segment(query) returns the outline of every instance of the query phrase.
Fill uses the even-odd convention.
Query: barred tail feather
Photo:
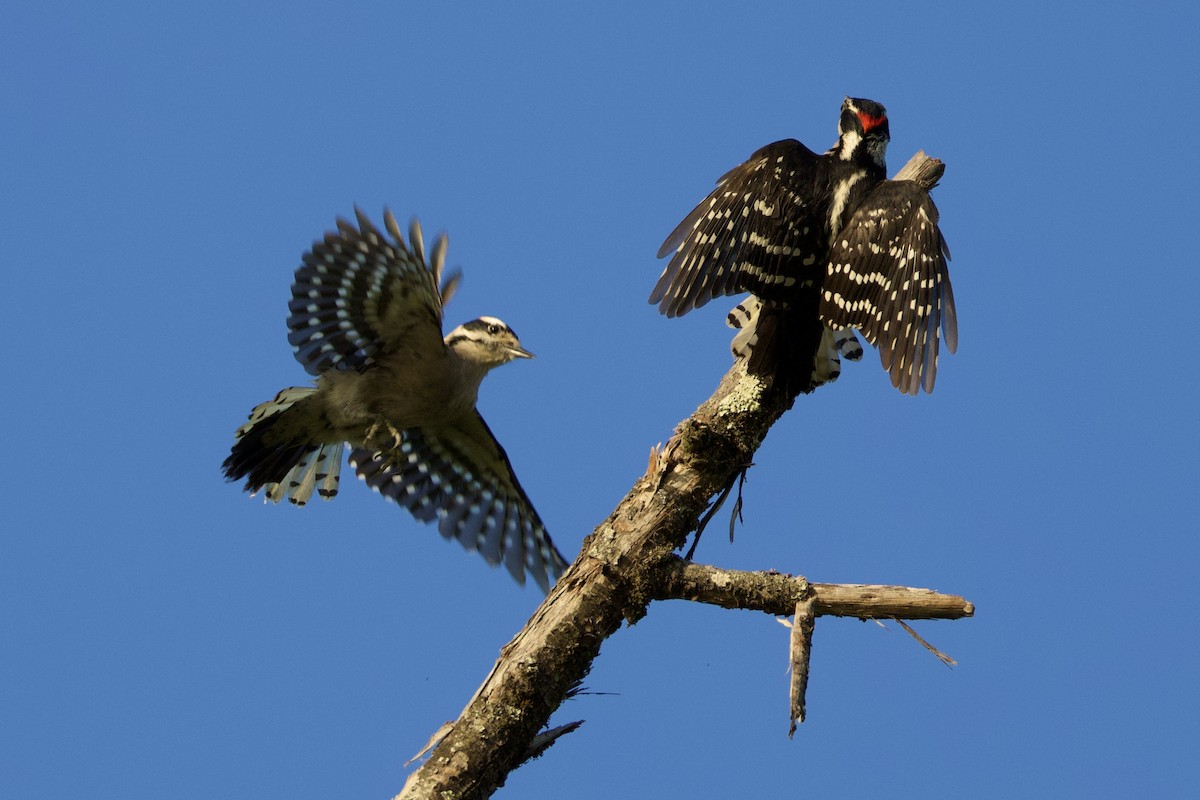
[[[324,499],[332,499],[337,493],[344,444],[315,442],[302,435],[305,426],[301,417],[308,409],[302,402],[314,392],[314,388],[293,387],[280,391],[274,398],[255,407],[249,418],[235,433],[236,441],[222,468],[228,481],[246,479],[245,490],[253,495],[263,490],[267,500],[277,503],[286,498],[295,505],[305,505],[315,492]]]
[[[841,374],[841,362],[838,348],[835,344],[835,334],[830,328],[824,328],[820,345],[814,356],[814,364],[812,374],[812,380],[813,388],[836,381]]]
[[[730,346],[735,359],[747,359],[747,369],[752,374],[780,377],[788,390],[794,394],[810,392],[817,387],[837,380],[841,371],[841,358],[856,362],[862,358],[863,347],[852,329],[836,330],[822,326],[819,343],[814,348],[808,343],[814,340],[814,333],[804,326],[799,330],[792,330],[796,325],[795,316],[780,308],[764,309],[762,301],[752,294],[728,313],[726,321],[728,326],[738,330]],[[801,370],[806,363],[812,363],[811,375],[805,376]]]
[[[852,329],[847,328],[838,330],[827,329],[832,336],[832,345],[836,354],[850,361],[858,361],[862,359],[864,352],[863,346]]]
[[[742,359],[749,358],[758,340],[756,322],[761,310],[762,304],[758,297],[751,295],[744,300],[728,313],[726,320],[727,327],[739,330],[731,343],[731,350],[735,359]]]
[[[307,451],[279,482],[265,484],[266,499],[276,503],[286,498],[295,505],[304,506],[315,491],[322,499],[329,500],[337,495],[344,444],[340,442],[335,444],[323,444]]]

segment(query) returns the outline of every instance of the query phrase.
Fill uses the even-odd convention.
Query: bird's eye
[[[496,335],[499,331],[499,327],[494,324],[489,324],[487,329],[489,334]]]

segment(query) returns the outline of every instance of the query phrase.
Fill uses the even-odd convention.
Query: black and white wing
[[[361,448],[351,451],[350,464],[370,487],[407,508],[417,520],[436,523],[444,538],[457,540],[469,551],[477,551],[492,565],[503,563],[515,580],[523,586],[527,572],[544,591],[565,569],[568,563],[554,545],[534,507],[518,481],[508,457],[478,412],[451,425],[399,431],[399,439],[378,450]]]
[[[402,346],[432,352],[442,347],[442,310],[457,285],[457,273],[441,282],[447,245],[446,235],[438,236],[427,263],[420,223],[412,220],[407,244],[391,212],[385,210],[384,225],[391,238],[380,232],[356,207],[357,226],[339,217],[336,232],[330,232],[303,255],[303,264],[296,271],[289,308],[289,338],[297,359],[310,374],[318,375],[332,368],[362,370],[374,364],[378,356]]]
[[[700,307],[716,296],[749,292],[768,300],[787,302],[799,287],[819,279],[827,246],[826,224],[813,209],[815,165],[819,157],[797,140],[788,139],[760,148],[744,163],[723,175],[714,191],[682,220],[660,247],[658,258],[675,251],[648,300],[670,318]]]
[[[832,328],[856,328],[879,350],[883,367],[889,371],[893,387],[912,395],[933,390],[936,377],[940,331],[951,354],[957,347],[957,320],[948,269],[949,252],[938,225],[938,212],[928,192],[912,181],[884,181],[874,187],[832,243],[820,304],[821,319]]]

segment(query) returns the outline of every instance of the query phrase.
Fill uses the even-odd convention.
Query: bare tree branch
[[[796,604],[790,642],[791,681],[790,686],[790,720],[788,734],[790,739],[793,735],[799,722],[804,722],[806,710],[806,691],[808,682],[811,646],[816,617],[814,600],[810,598],[800,601]]]
[[[774,572],[749,572],[723,569],[676,559],[666,561],[661,580],[656,586],[654,600],[683,599],[734,609],[759,610],[769,614],[785,616],[792,614],[796,603],[812,600],[815,616],[835,616],[860,618],[955,619],[973,616],[974,606],[962,597],[940,593],[929,589],[881,585],[811,583],[803,577]]]
[[[530,753],[532,742],[574,685],[587,674],[602,642],[625,622],[641,619],[652,599],[689,596],[680,587],[692,586],[698,599],[717,596],[711,572],[706,579],[676,556],[712,498],[726,489],[749,464],[770,427],[789,408],[789,399],[746,371],[740,361],[724,376],[714,395],[678,426],[662,450],[651,451],[650,466],[608,518],[583,543],[582,552],[520,632],[505,646],[487,678],[425,763],[406,783],[401,798],[481,798],[489,796]],[[842,587],[763,573],[741,573],[769,583],[779,578],[778,593],[763,592],[760,605],[737,605],[785,614],[793,613],[799,601],[811,602],[814,615],[927,618],[970,615],[972,606],[962,599],[898,587]],[[931,188],[942,175],[942,164],[919,153],[896,177],[916,180]],[[791,599],[779,612],[775,601],[790,593]],[[929,613],[929,605],[946,604],[942,613]]]

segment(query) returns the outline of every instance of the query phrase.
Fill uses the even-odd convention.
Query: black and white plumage
[[[821,343],[813,357],[814,362],[810,380],[812,388],[836,381],[841,372],[841,358],[858,362],[863,356],[863,347],[852,329],[835,330],[826,327],[823,332]],[[756,296],[751,295],[732,309],[727,316],[727,325],[740,331],[731,342],[731,351],[735,359],[750,360],[758,343],[758,320],[764,303]]]
[[[506,324],[492,316],[473,320],[442,336],[443,307],[457,287],[458,273],[442,280],[447,240],[440,236],[427,262],[421,228],[414,219],[406,243],[392,214],[385,211],[385,236],[357,209],[357,226],[339,218],[338,228],[313,245],[296,272],[289,309],[289,339],[298,361],[317,379],[315,387],[291,387],[254,409],[248,422],[237,430],[235,443],[222,468],[228,480],[246,479],[246,491],[264,491],[267,500],[305,505],[314,492],[328,500],[337,494],[343,445],[351,445],[350,463],[371,488],[405,506],[420,522],[436,522],[440,534],[482,554],[491,565],[503,563],[521,585],[528,573],[545,591],[567,566],[516,476],[508,457],[476,409],[478,390],[487,371],[517,358],[533,358]]]
[[[762,307],[738,320],[756,341],[745,355],[750,372],[770,377],[792,396],[815,389],[829,373],[830,333],[857,328],[877,349],[894,386],[908,394],[933,391],[941,337],[951,353],[957,347],[957,323],[947,265],[948,251],[938,226],[938,213],[927,191],[911,181],[887,181],[885,155],[890,133],[885,107],[873,101],[846,97],[841,110],[838,142],[821,156],[794,139],[769,144],[720,178],[715,190],[681,221],[659,249],[659,258],[673,253],[650,297],[669,318],[680,315],[718,296],[749,292],[761,300]]]

